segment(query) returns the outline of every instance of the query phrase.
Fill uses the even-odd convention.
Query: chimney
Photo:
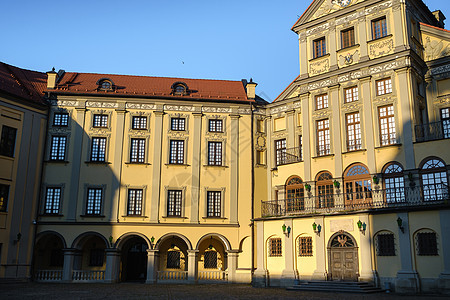
[[[53,66],[52,70],[47,72],[47,88],[50,89],[54,89],[56,87],[57,77],[57,72],[56,74],[55,69]]]
[[[437,11],[433,11],[432,13],[437,20],[438,22],[438,26],[442,28],[444,28],[444,20],[446,19],[444,15],[440,10],[435,10]]]
[[[258,84],[253,82],[252,78],[250,78],[250,82],[247,82],[246,86],[247,98],[251,99],[255,99],[255,90],[257,85]]]

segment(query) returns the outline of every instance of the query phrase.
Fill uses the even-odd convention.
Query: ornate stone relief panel
[[[435,76],[433,75],[441,74],[446,72],[450,72],[450,64],[442,66],[440,66],[436,68],[431,69],[430,71],[430,75]]]
[[[146,104],[130,103],[126,103],[126,108],[131,109],[148,110],[152,110],[156,109],[156,105],[152,104]]]
[[[425,41],[424,46],[424,57],[425,61],[428,61],[440,58],[445,56],[449,56],[450,54],[450,42],[445,40],[436,38],[428,35],[423,35],[423,40]]]
[[[394,52],[394,42],[393,37],[388,37],[390,38],[384,38],[380,40],[376,41],[369,42],[368,46],[369,48],[369,55],[370,59],[373,59],[382,56],[386,55],[391,54]]]
[[[345,53],[345,52],[341,54],[338,55],[338,63],[340,68],[352,65],[359,62],[360,57],[359,50],[360,49],[352,49]]]
[[[319,8],[314,14],[312,18],[309,20],[313,20],[319,18],[324,15],[329,14],[349,6],[360,2],[365,0],[325,0]]]
[[[328,55],[327,57],[320,59],[315,60],[309,63],[309,72],[310,76],[313,76],[318,75],[323,73],[328,72],[329,68],[329,60]]]
[[[86,102],[86,107],[95,108],[118,108],[119,106],[119,104],[118,103],[106,102],[95,102],[90,101]]]

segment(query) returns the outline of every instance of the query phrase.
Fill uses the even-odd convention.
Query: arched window
[[[345,206],[349,206],[362,207],[371,206],[372,202],[372,193],[371,180],[369,172],[366,166],[362,164],[358,163],[351,166],[348,169],[345,173],[344,176],[345,194],[346,192],[345,201]]]
[[[107,91],[112,91],[114,86],[114,84],[111,79],[106,78],[102,78],[97,81],[98,90]]]
[[[188,93],[188,86],[183,82],[175,82],[171,87],[173,96],[174,95],[187,95]]]
[[[386,202],[389,203],[397,203],[406,201],[405,197],[404,178],[403,169],[401,165],[397,163],[389,163],[385,168],[383,173],[384,183]]]
[[[430,229],[423,229],[418,231],[415,235],[416,253],[420,256],[435,256],[439,255],[438,251],[437,238],[436,232]]]
[[[449,193],[448,180],[445,165],[441,159],[433,158],[426,161],[423,165],[420,172],[421,178],[421,182],[423,190],[423,195],[424,201],[438,201],[443,200],[447,198]]]
[[[286,201],[287,199],[286,206],[287,212],[293,212],[301,210],[304,210],[304,186],[302,181],[300,177],[296,176],[292,176],[287,180],[286,185]]]
[[[329,208],[334,207],[333,188],[332,176],[328,171],[323,171],[318,174],[316,178],[316,191],[317,195],[316,202],[316,208]]]

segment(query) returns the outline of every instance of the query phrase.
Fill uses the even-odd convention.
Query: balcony
[[[416,142],[423,142],[435,140],[446,139],[450,138],[450,123],[447,119],[446,121],[441,121],[425,124],[415,126],[415,130]]]
[[[307,192],[308,196],[301,198],[282,199],[267,201],[262,201],[261,213],[263,217],[274,217],[298,215],[329,214],[337,214],[343,212],[366,210],[412,207],[439,205],[449,205],[449,186],[440,183],[435,189],[424,190],[418,187],[394,189],[376,189],[372,190],[364,189],[350,193],[339,193],[324,195],[314,195],[310,192]]]
[[[297,147],[293,147],[295,148],[288,148],[283,150],[279,150],[277,153],[276,162],[277,166],[279,166],[294,163],[303,161],[302,157],[301,148]]]

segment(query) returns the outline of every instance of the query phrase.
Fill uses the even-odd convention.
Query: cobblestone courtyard
[[[225,299],[356,299],[401,299],[405,300],[416,299],[444,299],[449,297],[437,296],[409,296],[380,293],[374,294],[356,294],[313,292],[288,291],[280,288],[253,288],[248,285],[217,285],[213,284],[207,285],[149,285],[134,283],[108,284],[49,284],[27,283],[0,283],[0,299],[44,299],[48,300],[53,299],[212,299],[216,298]]]

